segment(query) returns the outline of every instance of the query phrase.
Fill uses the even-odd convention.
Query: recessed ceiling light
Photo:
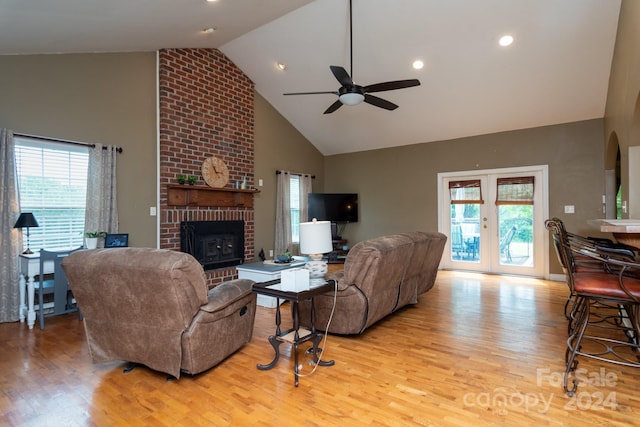
[[[210,28],[206,28],[201,31],[204,33],[209,34],[215,32],[215,27],[208,27]]]
[[[215,2],[218,0],[205,0],[208,2]]]
[[[500,46],[506,47],[512,44],[514,40],[513,36],[509,35],[505,35],[501,37],[499,41]]]
[[[277,68],[284,71],[285,69],[286,71],[287,66],[286,64],[281,62],[277,62],[276,64]]]
[[[414,69],[418,70],[423,68],[424,66],[424,65],[423,61],[419,60],[415,60],[412,65]]]

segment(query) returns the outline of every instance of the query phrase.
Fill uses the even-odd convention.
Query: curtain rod
[[[290,172],[278,170],[275,171],[276,175],[283,174],[281,173],[287,174],[299,176],[309,176],[313,179],[317,178],[314,176],[316,175],[311,175],[307,174]]]
[[[56,142],[74,145],[85,146],[92,148],[94,148],[97,146],[94,144],[88,143],[69,140],[65,140],[47,137],[18,133],[14,132],[14,136],[24,137],[43,140],[46,141]],[[122,147],[116,147],[116,152],[120,153],[124,152]],[[103,145],[102,149],[107,149],[107,147]]]

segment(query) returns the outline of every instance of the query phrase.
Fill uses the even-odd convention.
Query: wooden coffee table
[[[293,344],[294,362],[294,381],[297,388],[299,381],[298,356],[298,349],[300,344],[306,341],[311,341],[312,345],[308,352],[313,356],[314,362],[321,366],[334,366],[335,360],[324,361],[317,356],[323,351],[318,347],[323,335],[315,329],[315,310],[313,302],[314,296],[334,290],[336,285],[334,280],[330,280],[323,284],[304,291],[284,291],[280,289],[280,279],[267,282],[253,284],[253,291],[258,294],[270,296],[275,298],[290,301],[293,324],[293,328],[283,331],[281,329],[281,314],[279,300],[276,306],[275,318],[276,328],[275,334],[270,336],[269,340],[275,352],[275,357],[269,364],[257,364],[258,370],[267,370],[273,368],[278,363],[280,354],[279,349],[280,344],[284,342]],[[299,319],[299,302],[311,299],[311,320],[310,329],[300,328]]]

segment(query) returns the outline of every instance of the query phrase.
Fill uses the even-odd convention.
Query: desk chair
[[[54,251],[40,250],[40,263],[39,282],[35,282],[35,291],[38,296],[38,316],[41,330],[44,329],[44,317],[79,311],[77,306],[73,302],[73,297],[69,287],[68,281],[61,265],[62,260],[71,253],[82,248],[77,248],[72,250]],[[44,308],[44,295],[53,295],[53,311],[45,313]],[[53,271],[53,279],[45,280],[44,265],[48,262],[52,262],[54,266]],[[82,318],[80,312],[78,317]]]

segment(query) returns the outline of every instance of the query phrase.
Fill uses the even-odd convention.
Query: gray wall
[[[255,96],[255,181],[264,180],[255,199],[255,237],[256,251],[273,248],[275,209],[275,169],[315,174],[314,191],[360,193],[361,222],[346,226],[344,235],[352,244],[363,239],[387,233],[416,229],[433,230],[437,229],[437,172],[444,172],[548,164],[550,176],[550,216],[560,216],[572,231],[593,234],[586,220],[599,217],[603,190],[603,119],[387,149],[324,157],[260,95]],[[125,151],[119,158],[119,202],[122,231],[131,233],[131,244],[137,246],[156,246],[156,220],[149,216],[149,207],[155,205],[157,186],[156,161],[156,76],[155,53],[130,53],[126,54],[96,54],[0,56],[0,92],[4,94],[0,109],[0,126],[22,133],[123,146]],[[576,205],[576,215],[564,215],[564,204]],[[551,254],[551,272],[560,272],[554,258]]]
[[[437,230],[438,218],[437,193],[437,173],[446,172],[526,166],[545,164],[549,166],[549,215],[563,219],[569,229],[577,233],[600,235],[588,225],[587,220],[601,217],[601,199],[604,187],[603,136],[603,120],[593,120],[437,142],[326,157],[325,163],[325,191],[330,192],[359,192],[360,222],[347,225],[343,236],[351,243],[383,234],[414,230]],[[550,252],[551,273],[561,273],[554,254]],[[571,215],[564,214],[564,205],[575,205],[576,214]]]
[[[156,247],[157,237],[156,217],[149,216],[149,207],[155,206],[157,194],[156,65],[156,52],[146,53],[0,56],[0,91],[3,101],[0,105],[0,125],[19,133],[92,143],[115,144],[124,148],[124,153],[118,157],[120,231],[130,233],[130,245]],[[256,251],[273,249],[275,213],[275,173],[277,169],[315,174],[314,191],[322,191],[324,178],[324,157],[260,95],[255,96],[255,177],[264,181],[255,197]]]
[[[629,147],[640,146],[640,49],[640,2],[636,0],[622,0],[618,29],[610,77],[605,115],[606,159],[607,169],[615,169],[617,149],[619,145],[621,157],[620,163],[623,200],[629,201],[629,214],[623,214],[623,217],[640,218],[640,183],[637,179],[638,173],[636,168],[634,175],[629,173],[631,169],[639,167],[636,163],[632,165],[629,159]]]
[[[123,147],[124,152],[118,156],[118,200],[120,219],[120,231],[130,233],[130,245],[156,247],[156,217],[149,217],[149,206],[155,206],[157,197],[156,146],[156,55],[152,52],[129,54],[88,54],[0,56],[0,91],[2,98],[0,105],[0,126],[18,133],[91,143],[112,144]]]
[[[254,196],[255,210],[255,246],[257,255],[262,247],[268,256],[269,250],[274,248],[275,232],[276,170],[283,170],[292,172],[312,174],[316,176],[313,185],[313,192],[323,192],[324,170],[324,156],[312,145],[260,95],[256,93],[254,102],[255,108],[255,182],[257,186],[259,178],[263,180],[263,186],[258,188],[261,192]]]

